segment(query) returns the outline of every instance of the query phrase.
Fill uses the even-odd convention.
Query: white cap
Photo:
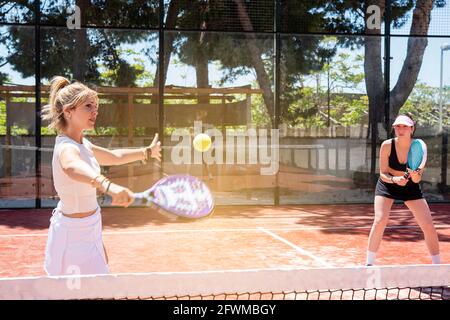
[[[404,125],[412,127],[414,126],[414,121],[412,119],[405,115],[399,115],[395,120],[393,124],[393,126],[400,125]]]

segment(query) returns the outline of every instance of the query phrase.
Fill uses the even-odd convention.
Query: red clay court
[[[105,208],[102,212],[103,218],[104,242],[108,252],[110,273],[133,273],[203,271],[246,269],[359,266],[364,264],[368,236],[373,219],[373,205],[345,205],[254,206],[218,206],[211,217],[198,221],[171,220],[148,208]],[[0,210],[0,277],[43,276],[44,253],[51,209],[22,209],[18,210]],[[430,260],[422,233],[409,210],[403,205],[394,205],[378,256],[377,265],[429,264]],[[442,263],[450,263],[450,204],[431,204],[433,219],[439,235]]]

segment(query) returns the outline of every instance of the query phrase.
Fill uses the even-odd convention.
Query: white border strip
[[[142,274],[122,274],[52,277],[0,278],[0,299],[71,299],[141,297],[151,296],[156,297],[193,296],[213,294],[234,293],[273,292],[277,293],[307,290],[347,289],[400,287],[413,287],[446,286],[450,285],[450,265],[428,265],[404,266],[362,267],[324,268],[301,268],[234,270],[191,272],[158,272]]]

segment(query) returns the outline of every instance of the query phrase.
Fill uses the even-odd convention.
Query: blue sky
[[[431,86],[438,87],[440,76],[440,61],[441,45],[445,43],[450,43],[450,37],[444,38],[428,37],[428,45],[425,52],[421,70],[419,74],[419,80],[426,83]],[[393,58],[391,61],[391,84],[395,84],[406,56],[408,37],[391,37],[391,55]],[[448,2],[446,7],[434,9],[431,15],[431,20],[429,30],[430,35],[446,34],[450,36],[450,25],[449,21],[450,9],[450,5]],[[450,85],[450,51],[444,51],[444,85]],[[411,18],[401,29],[393,30],[392,34],[408,34],[411,24]]]

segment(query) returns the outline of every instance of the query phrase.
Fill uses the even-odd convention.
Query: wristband
[[[143,157],[141,161],[142,164],[146,164],[148,159],[148,157],[146,149],[147,148],[143,148],[141,149],[142,153],[142,157]]]
[[[151,157],[152,153],[151,148],[147,147],[146,147],[142,149],[143,157],[142,161],[141,159],[142,164],[146,164],[147,163],[149,158]]]

